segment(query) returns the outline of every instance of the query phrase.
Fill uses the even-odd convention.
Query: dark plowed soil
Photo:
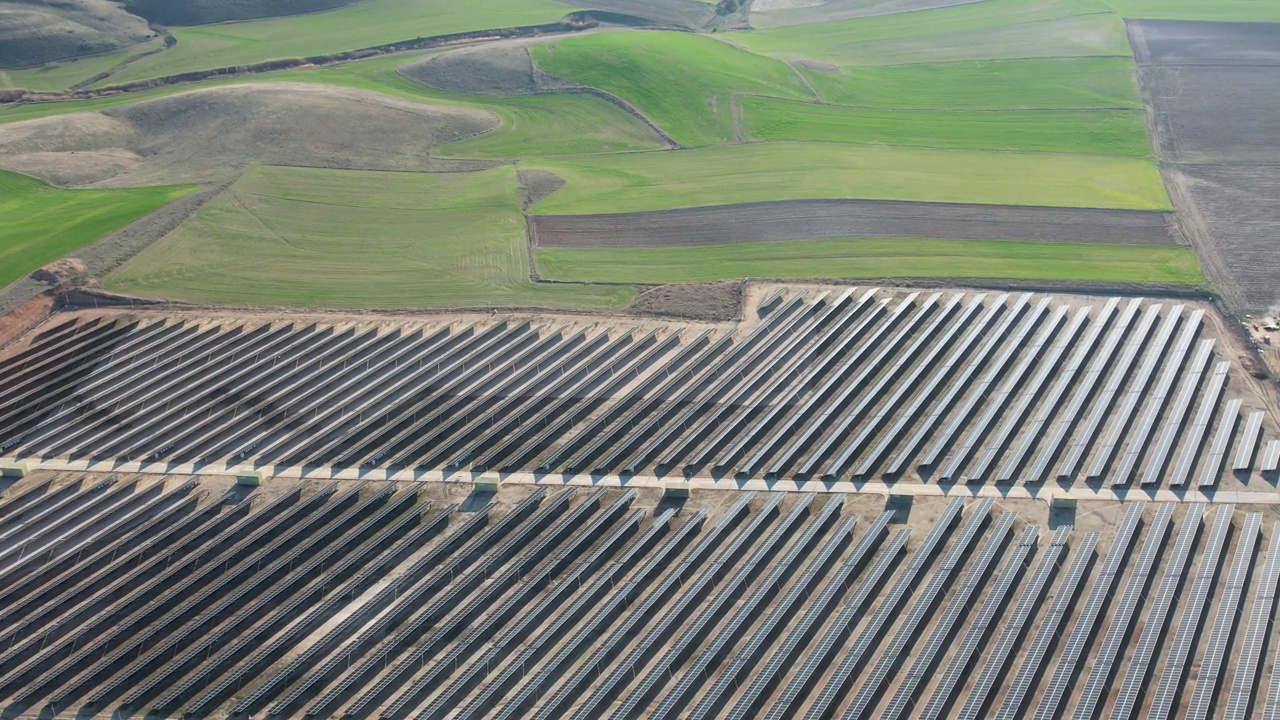
[[[1162,244],[1177,242],[1171,214],[1139,211],[850,200],[811,200],[729,205],[650,212],[594,215],[532,217],[541,246],[595,246],[638,247],[842,237],[917,237]]]
[[[1141,66],[1140,77],[1146,101],[1151,105],[1155,143],[1182,226],[1197,249],[1206,273],[1233,312],[1270,312],[1280,301],[1280,186],[1280,64],[1280,24],[1129,21],[1130,41]]]
[[[124,0],[125,7],[135,14],[143,16],[152,22],[163,25],[194,25],[316,12],[353,4],[360,0]]]
[[[414,81],[433,88],[451,92],[502,95],[511,95],[536,92],[540,89],[535,77],[534,65],[524,43],[509,45],[488,45],[454,51],[406,65],[399,70],[400,74]]]
[[[640,314],[665,316],[704,321],[728,321],[736,319],[740,313],[745,285],[742,281],[678,284],[664,285],[641,289],[630,307],[632,311]]]
[[[1173,65],[1280,65],[1280,23],[1226,23],[1141,20],[1129,22],[1131,33],[1136,28],[1143,36],[1141,47],[1135,46],[1135,52],[1141,64]]]

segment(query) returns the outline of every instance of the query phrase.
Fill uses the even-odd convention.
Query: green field
[[[1239,22],[1280,22],[1280,4],[1270,0],[1104,0],[1125,18]]]
[[[163,48],[163,39],[158,38],[111,54],[81,58],[71,61],[53,63],[33,68],[18,70],[0,71],[0,87],[14,87],[38,91],[55,91],[65,89],[95,77],[110,70],[131,57],[146,52]]]
[[[891,238],[887,239],[835,239],[737,243],[637,249],[595,248],[544,248],[537,251],[537,265],[543,278],[587,282],[681,283],[744,278],[766,279],[819,278],[839,279],[915,277],[1171,283],[1197,285],[1205,282],[1190,248],[1004,241]]]
[[[827,143],[787,143],[782,142],[705,148],[673,152],[657,152],[527,161],[521,166],[553,171],[566,179],[567,185],[533,207],[532,212],[544,214],[578,214],[639,211],[721,204],[798,199],[853,198],[1159,210],[1171,208],[1155,162],[1149,159],[1083,155],[904,148]]]
[[[1142,109],[1134,62],[1130,58],[1074,58],[991,60],[882,66],[850,66],[819,69],[801,67],[801,71],[817,91],[822,100],[835,104],[894,109],[936,109],[943,110],[1125,108]]]
[[[614,32],[575,37],[533,47],[533,59],[543,70],[611,93],[630,102],[677,141],[690,147],[734,140],[731,96],[741,94],[812,100],[813,96],[797,73],[784,62],[746,52],[727,43],[696,34],[668,32]]]
[[[573,7],[550,0],[433,0],[425,5],[421,0],[366,0],[350,6],[325,12],[196,27],[172,29],[178,41],[177,47],[139,61],[105,82],[115,84],[205,69],[243,65],[274,59],[320,55],[413,39],[476,30],[553,23],[571,11]]]
[[[68,190],[54,187],[23,175],[0,170],[0,289],[48,263],[72,253],[101,237],[147,214],[190,191],[191,187],[162,187],[116,190]]]
[[[188,221],[107,278],[108,288],[142,296],[224,303],[343,308],[423,308],[457,306],[491,306],[599,309],[625,305],[631,298],[630,288],[535,284],[529,277],[529,259],[514,170],[509,167],[474,173],[392,173],[257,166]]]
[[[1008,58],[1055,58],[1060,57],[1131,56],[1122,19],[1100,0],[987,0],[951,7],[735,33],[730,37],[758,52],[813,59],[841,65],[892,65]],[[753,26],[767,28],[771,13],[752,13]]]
[[[1072,110],[925,111],[868,109],[749,97],[742,100],[746,138],[767,141],[786,140],[883,144],[943,148],[961,148],[1143,156],[1151,155],[1144,112],[1137,110],[1096,111]]]

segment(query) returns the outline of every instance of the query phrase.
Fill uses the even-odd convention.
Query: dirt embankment
[[[1115,210],[856,200],[816,200],[756,203],[633,213],[563,216],[531,215],[541,246],[585,246],[646,247],[737,242],[850,237],[928,237],[962,239],[995,239],[1145,244],[1171,244],[1178,241],[1175,223],[1170,213]]]
[[[300,83],[257,83],[199,90],[92,113],[79,113],[0,125],[0,166],[68,186],[119,186],[222,181],[250,163],[375,170],[438,170],[430,152],[436,146],[497,128],[501,119],[486,110],[422,104],[355,89]]]

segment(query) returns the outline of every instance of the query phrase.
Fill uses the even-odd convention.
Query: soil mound
[[[173,0],[124,0],[124,5],[128,10],[157,24],[184,26],[307,13],[332,9],[353,4],[360,0],[184,0],[180,2]]]
[[[421,104],[358,90],[296,83],[263,83],[200,90],[98,112],[53,117],[0,126],[0,166],[27,173],[58,184],[80,186],[119,186],[218,181],[251,163],[354,169],[418,171],[436,169],[430,152],[435,146],[497,128],[500,119],[488,111]]]
[[[398,71],[407,78],[423,85],[444,91],[474,94],[511,95],[537,92],[540,88],[534,66],[526,44],[491,45],[457,50],[406,65]]]
[[[113,52],[156,36],[145,20],[127,12],[118,4],[109,0],[0,0],[0,68],[10,69],[34,66],[49,62]]]

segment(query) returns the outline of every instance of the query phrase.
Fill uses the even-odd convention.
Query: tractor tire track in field
[[[542,247],[652,247],[758,241],[855,237],[925,237],[951,239],[991,239],[1134,244],[1178,244],[1179,234],[1172,213],[1141,211],[868,200],[799,200],[700,207],[659,211],[586,215],[531,215],[528,220]]]

